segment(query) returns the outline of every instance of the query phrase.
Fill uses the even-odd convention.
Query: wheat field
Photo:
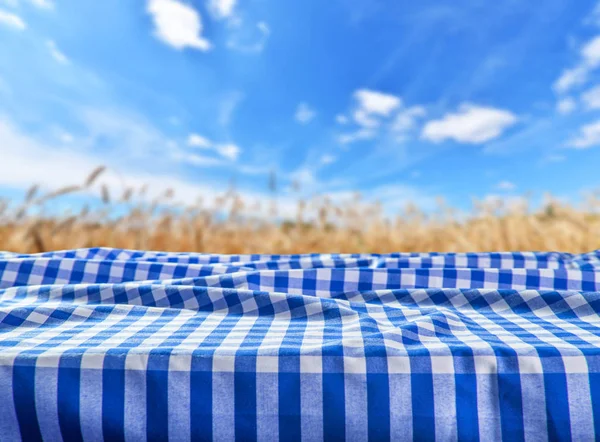
[[[298,202],[295,215],[284,219],[276,216],[251,216],[252,211],[235,190],[229,190],[207,207],[199,203],[183,206],[171,203],[173,191],[167,188],[162,196],[151,201],[136,198],[144,189],[125,189],[116,199],[105,186],[99,186],[102,202],[94,207],[84,205],[77,213],[48,214],[48,210],[59,198],[91,188],[106,169],[100,166],[82,183],[42,194],[37,186],[33,186],[22,201],[0,200],[0,250],[30,253],[74,248],[102,246],[133,249],[222,253],[348,253],[499,251],[533,250],[542,251],[557,250],[578,253],[600,248],[600,197],[591,196],[578,208],[546,197],[545,203],[534,209],[525,199],[510,204],[501,200],[489,202],[473,201],[470,213],[460,213],[440,202],[437,210],[426,213],[410,204],[394,217],[384,216],[381,205],[361,202],[359,194],[352,203],[336,204],[324,197]],[[273,214],[278,213],[275,199],[270,209]]]

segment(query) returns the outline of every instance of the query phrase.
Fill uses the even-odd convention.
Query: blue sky
[[[469,207],[472,198],[509,197],[532,192],[535,197],[547,192],[574,202],[600,185],[600,7],[593,1],[547,0],[543,2],[333,0],[329,1],[225,0],[144,0],[120,1],[0,0],[0,196],[15,197],[35,181],[50,188],[80,182],[97,165],[106,164],[114,171],[104,177],[112,187],[148,184],[154,192],[173,186],[179,199],[188,201],[199,194],[208,200],[233,182],[245,196],[259,200],[268,196],[269,173],[276,173],[282,202],[318,193],[342,200],[358,189],[368,201],[380,199],[391,213],[411,199],[425,208],[433,207],[437,195],[456,207]]]

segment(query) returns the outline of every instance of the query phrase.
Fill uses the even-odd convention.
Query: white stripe
[[[83,440],[88,441],[103,441],[102,428],[102,403],[100,399],[102,397],[103,371],[100,369],[87,369],[82,367],[80,373],[80,422]],[[86,356],[85,354],[82,359],[83,366],[83,360]]]
[[[267,442],[274,441],[279,439],[279,394],[278,373],[268,373],[260,372],[256,374],[256,390],[257,394],[256,401],[257,427],[257,440]]]
[[[58,382],[58,357],[53,367],[36,367],[35,380],[35,403],[41,435],[44,441],[62,441],[58,416],[58,397],[57,392]]]
[[[214,372],[212,378],[213,378],[212,393],[213,403],[212,407],[213,419],[213,440],[218,441],[227,441],[235,439],[235,421],[234,417],[235,413],[235,395],[234,372]]]
[[[20,431],[14,405],[13,396],[15,392],[13,389],[13,369],[12,364],[0,366],[0,435],[7,440],[20,440]]]
[[[412,394],[411,385],[411,374],[389,374],[389,381],[390,409],[390,422],[391,440],[410,440],[417,439],[418,435],[413,436]]]
[[[125,371],[125,389],[124,412],[124,428],[125,440],[132,441],[146,440],[146,373],[145,369],[132,370],[128,368]]]

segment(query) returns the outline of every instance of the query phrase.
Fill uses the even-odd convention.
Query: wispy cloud
[[[515,184],[509,181],[502,181],[496,185],[496,189],[502,191],[512,191],[516,189],[517,187]]]
[[[570,113],[574,111],[576,109],[577,105],[576,101],[571,97],[566,97],[558,101],[557,106],[557,111],[561,114],[565,115]]]
[[[346,116],[342,114],[337,114],[339,115],[336,115],[335,119],[337,123],[343,125],[348,124],[349,120],[348,120],[347,116]]]
[[[517,117],[510,111],[489,107],[479,106],[467,103],[460,105],[457,112],[446,114],[442,119],[430,121],[425,125],[422,131],[422,137],[427,140],[434,142],[441,142],[450,139],[461,143],[478,144],[486,142],[499,137],[503,131],[517,122]]]
[[[46,9],[51,9],[54,7],[54,3],[52,1],[48,0],[30,0],[30,2],[34,5],[39,8]]]
[[[578,136],[570,140],[567,144],[568,147],[579,149],[584,149],[600,145],[600,121],[596,121],[596,122],[585,125],[580,128],[580,132]]]
[[[353,117],[355,122],[361,126],[367,128],[373,128],[379,126],[380,122],[379,117],[387,117],[403,103],[399,97],[377,91],[365,89],[361,89],[354,92],[354,97],[357,103],[357,107],[354,111]]]
[[[421,106],[412,106],[414,107],[405,108],[399,111],[395,117],[391,125],[391,129],[396,135],[399,140],[403,139],[409,131],[416,127],[417,120],[425,116],[426,112],[425,108]]]
[[[207,138],[197,134],[193,133],[188,136],[187,140],[187,144],[192,147],[204,148],[208,149],[208,148],[212,147],[212,142],[208,139]]]
[[[296,121],[302,124],[306,124],[313,120],[316,115],[316,111],[312,108],[307,104],[307,103],[303,102],[298,105],[294,117]]]
[[[251,54],[256,54],[261,53],[264,49],[271,33],[270,28],[266,22],[262,21],[256,23],[253,33],[252,31],[249,36],[247,32],[234,32],[230,37],[226,45],[231,49],[244,53]],[[240,23],[238,27],[241,27],[241,20]]]
[[[173,158],[184,163],[189,164],[194,166],[203,167],[214,166],[223,164],[223,160],[218,158],[201,155],[194,153],[185,152],[180,150],[176,150],[172,155]]]
[[[589,41],[580,49],[580,60],[574,67],[564,70],[560,77],[556,81],[553,86],[554,90],[559,93],[565,93],[574,87],[582,84],[587,81],[589,73],[600,65],[600,36],[597,36]]]
[[[564,161],[567,159],[565,155],[557,154],[548,154],[541,159],[540,163],[541,165],[545,165],[551,163],[559,163]]]
[[[54,9],[54,3],[50,0],[26,0],[31,4],[36,7],[42,9]],[[20,0],[0,0],[0,3],[10,7],[18,7],[20,3]]]
[[[235,144],[231,143],[225,144],[217,144],[215,147],[216,151],[222,156],[230,160],[235,161],[241,153],[241,148]]]
[[[155,34],[158,39],[171,46],[179,50],[189,47],[203,51],[209,50],[211,46],[210,42],[201,36],[203,28],[200,14],[191,6],[176,0],[149,0],[147,10],[152,16],[155,27]]]
[[[50,40],[48,40],[47,42],[46,40],[46,45],[52,57],[58,62],[63,64],[67,64],[70,62],[68,58],[63,52],[59,50],[54,41]]]
[[[237,91],[233,91],[226,94],[219,104],[218,109],[218,123],[223,127],[227,128],[230,124],[236,110],[244,98],[244,93]]]
[[[238,158],[242,150],[239,146],[233,143],[215,143],[209,139],[198,134],[193,133],[188,136],[187,141],[188,146],[208,150],[212,150],[219,154],[222,157],[234,161]]]
[[[339,135],[338,138],[338,142],[341,144],[349,144],[357,141],[373,139],[376,135],[376,132],[371,129],[360,129],[353,132]]]
[[[217,19],[229,18],[233,15],[237,0],[210,0],[208,3],[208,8],[211,14]]]
[[[21,31],[25,30],[27,27],[25,23],[22,18],[15,14],[2,10],[0,10],[0,25],[1,25]]]
[[[385,130],[398,141],[403,141],[408,133],[416,127],[417,119],[424,116],[426,112],[424,107],[420,106],[405,107],[403,101],[399,96],[370,89],[358,89],[353,94],[354,103],[349,113],[352,117],[352,121],[343,114],[338,114],[336,118],[337,124],[347,125],[351,122],[355,125],[355,130],[339,135],[337,140],[341,144],[347,144],[376,138]]]
[[[53,145],[26,134],[5,118],[0,117],[0,145],[2,145],[2,161],[0,161],[0,187],[24,190],[30,188],[32,184],[38,184],[44,189],[55,189],[84,182],[91,171],[100,165],[106,165],[109,169],[101,177],[98,183],[106,186],[112,195],[119,195],[127,188],[139,189],[146,188],[146,197],[150,200],[164,194],[166,189],[174,189],[175,201],[191,204],[200,197],[206,205],[213,204],[218,196],[226,190],[226,183],[212,183],[208,185],[200,184],[191,179],[187,179],[184,175],[171,172],[146,170],[134,161],[111,161],[104,157],[97,157],[88,151]],[[240,190],[238,192],[244,201],[262,203],[267,208],[269,196],[259,192]],[[187,163],[208,166],[222,164],[219,160],[191,154],[180,161]],[[284,217],[295,215],[295,201],[282,197],[278,202]],[[99,191],[91,189],[89,193],[99,195]],[[254,209],[251,215],[260,215]]]
[[[337,159],[336,157],[332,155],[326,154],[321,157],[320,162],[323,166],[324,165],[330,164],[336,161]]]
[[[600,86],[596,86],[586,91],[581,95],[581,99],[583,103],[587,109],[600,109]]]

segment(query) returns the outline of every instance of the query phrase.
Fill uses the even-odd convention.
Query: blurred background
[[[456,0],[452,1],[306,0],[299,2],[268,0],[0,0],[0,249],[27,252],[93,246],[232,253],[367,252],[412,251],[537,250],[585,251],[600,247],[599,193],[600,139],[600,5],[593,1],[547,0],[543,2]]]

